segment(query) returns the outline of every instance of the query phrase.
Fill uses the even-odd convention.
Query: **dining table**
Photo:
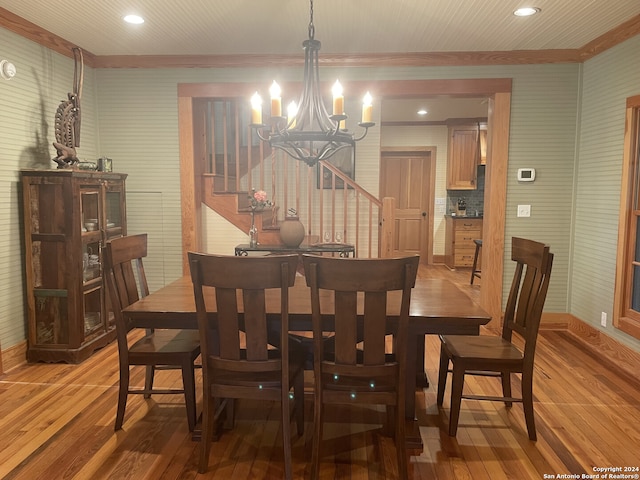
[[[406,412],[407,418],[415,418],[415,391],[427,384],[425,369],[425,335],[453,334],[478,335],[481,326],[487,324],[491,319],[490,315],[451,281],[439,278],[418,278],[412,291],[410,304],[409,337],[416,340],[408,342],[407,357]],[[198,329],[193,287],[191,277],[186,275],[142,298],[124,309],[123,313],[136,328]],[[297,275],[294,286],[289,288],[289,330],[296,332],[308,332],[312,331],[311,318],[311,295],[304,276]],[[333,327],[333,303],[331,291],[321,292],[321,307],[323,314],[324,330],[330,332]],[[280,308],[279,292],[267,290],[266,295],[267,320],[277,321]],[[401,299],[401,291],[389,293],[387,305],[389,319],[393,330],[394,316]],[[215,295],[212,288],[206,288],[205,297],[209,314],[216,321]],[[358,307],[361,312],[364,307],[362,302]]]

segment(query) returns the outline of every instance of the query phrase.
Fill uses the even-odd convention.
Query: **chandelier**
[[[288,107],[286,117],[282,111],[281,89],[275,81],[270,88],[271,104],[270,117],[267,124],[262,123],[262,99],[256,91],[251,100],[252,110],[251,127],[255,129],[259,138],[275,148],[282,150],[292,157],[313,167],[319,160],[328,159],[341,150],[355,146],[355,142],[362,140],[366,135],[369,128],[376,124],[372,121],[372,98],[368,91],[363,100],[362,117],[358,125],[365,130],[359,138],[345,128],[347,116],[344,112],[344,99],[341,85],[337,80],[332,89],[333,97],[332,114],[327,113],[320,90],[318,53],[322,43],[314,38],[315,29],[313,22],[313,0],[310,0],[310,22],[308,28],[308,39],[302,43],[305,55],[303,87],[298,104],[291,102]]]

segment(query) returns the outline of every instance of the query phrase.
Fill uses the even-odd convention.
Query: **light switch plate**
[[[518,205],[517,213],[517,217],[530,217],[531,211],[531,205]]]

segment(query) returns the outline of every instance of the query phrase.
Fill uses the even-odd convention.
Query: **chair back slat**
[[[239,330],[241,331],[238,312],[237,295],[236,290],[231,288],[216,288],[215,292],[216,296],[217,312],[219,318],[224,318],[224,321],[219,323],[217,327],[219,342],[215,349],[221,358],[232,360],[240,360],[241,351]]]
[[[387,297],[387,292],[365,292],[364,315],[367,320],[366,327],[363,332],[364,344],[367,348],[364,349],[364,356],[363,363],[366,365],[379,365],[385,363],[385,340],[387,331],[386,327]]]
[[[246,336],[246,344],[247,360],[256,361],[264,361],[268,359],[268,350],[267,319],[265,305],[265,294],[264,290],[246,290],[243,292],[244,314],[244,320]]]

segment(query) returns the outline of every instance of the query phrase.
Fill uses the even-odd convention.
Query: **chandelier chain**
[[[310,21],[308,29],[309,31],[309,39],[314,39],[315,29],[313,21],[313,12],[314,14],[313,0],[310,0]]]

